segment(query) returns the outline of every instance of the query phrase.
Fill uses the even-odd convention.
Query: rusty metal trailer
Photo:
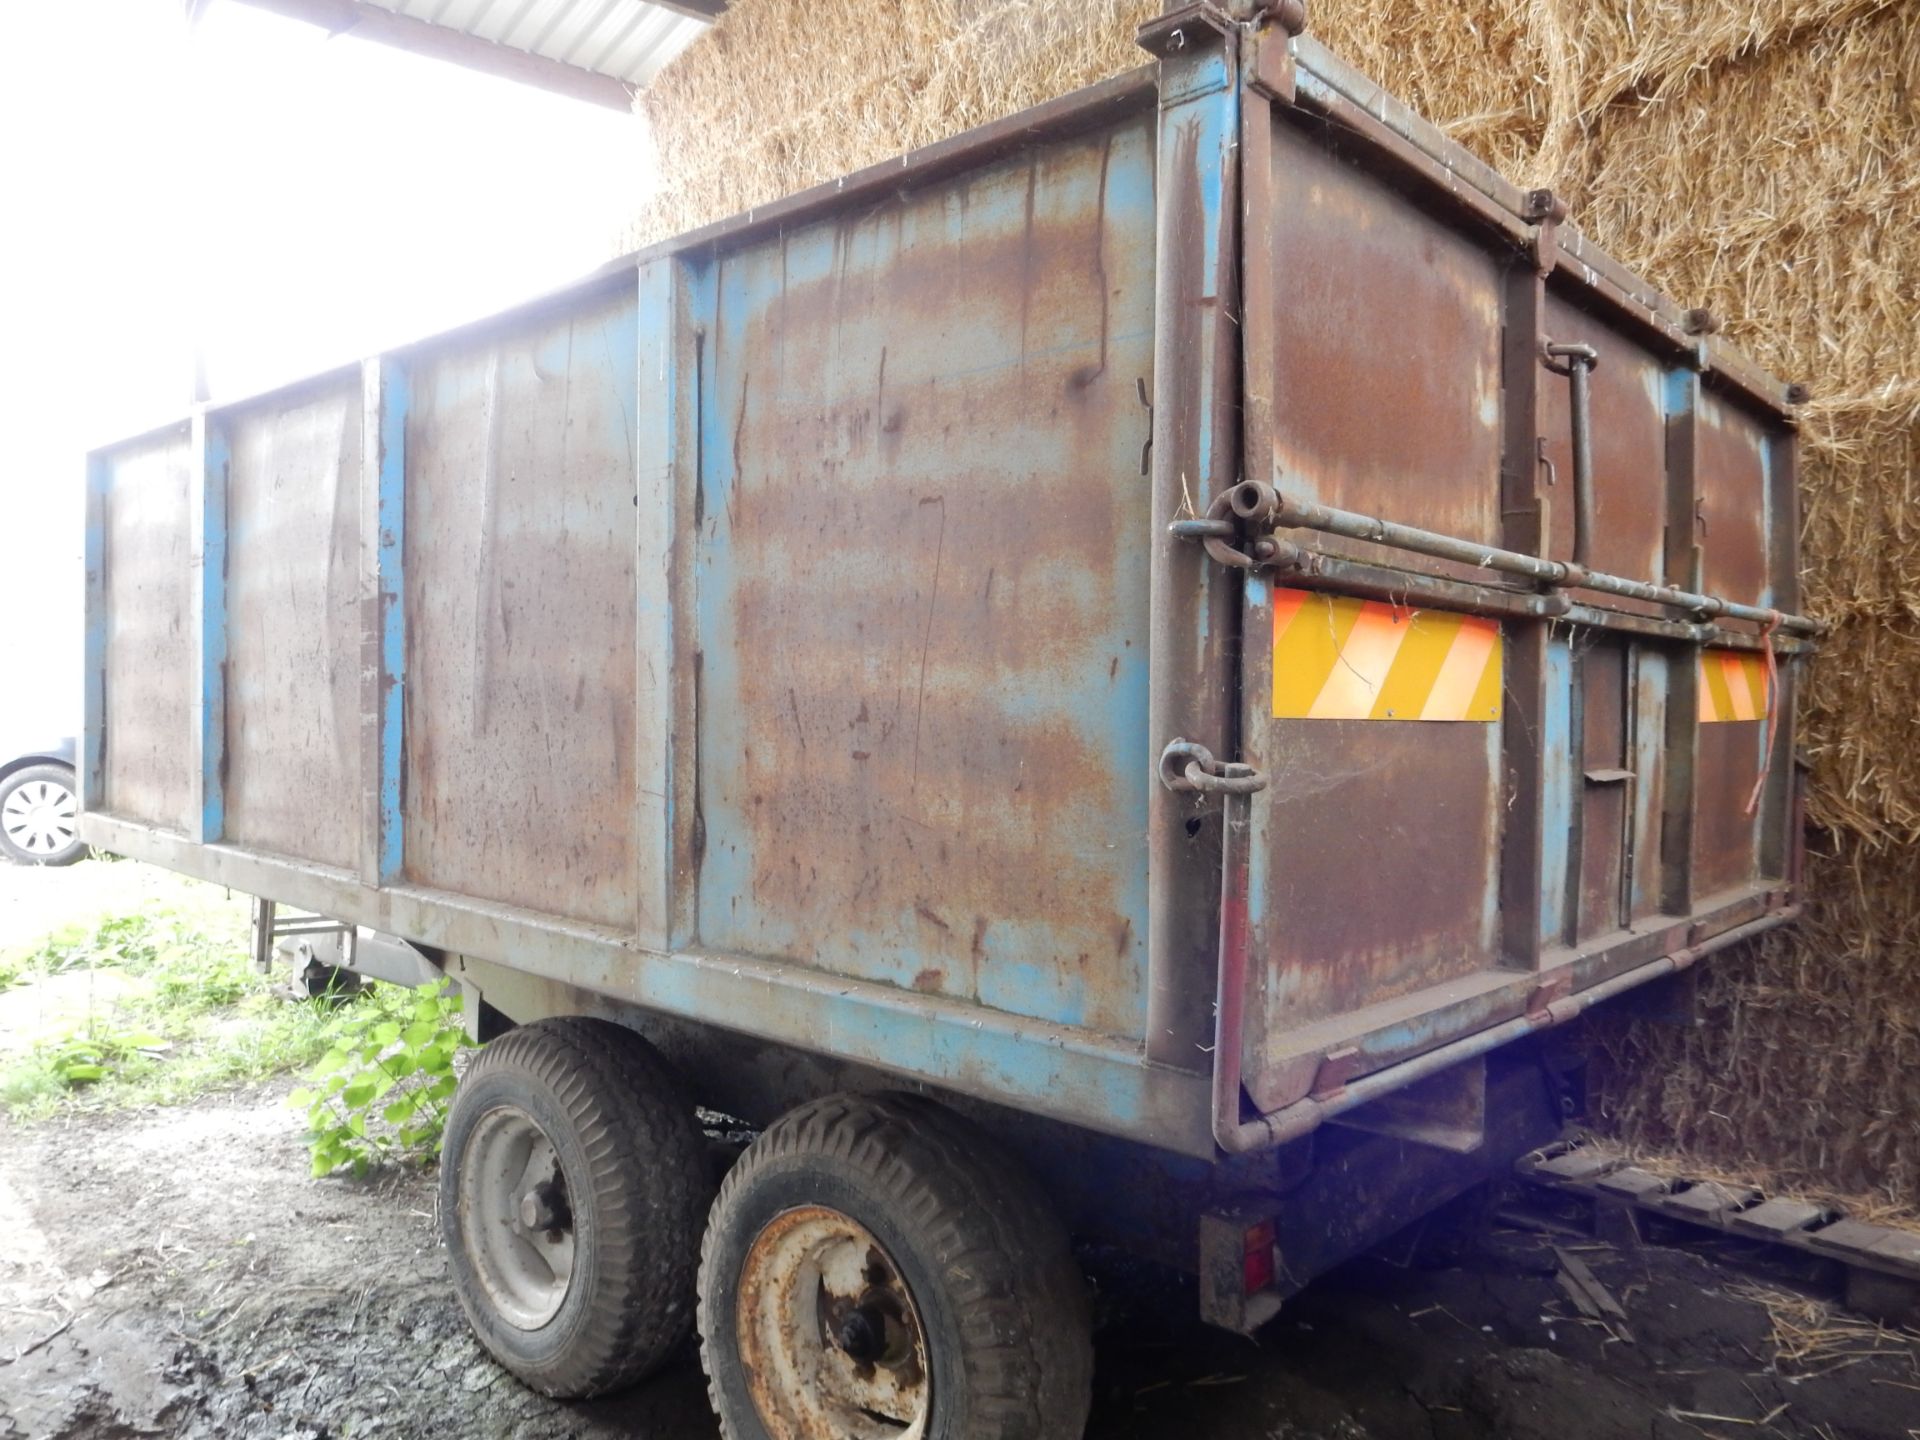
[[[1517,190],[1300,33],[1298,6],[1196,4],[1142,30],[1157,65],[645,252],[518,310],[96,451],[89,463],[85,837],[95,844],[397,937],[461,983],[487,1046],[457,1105],[447,1165],[451,1263],[482,1339],[532,1384],[575,1393],[634,1378],[686,1327],[694,1237],[709,1226],[701,1331],[729,1434],[978,1434],[1001,1386],[1036,1407],[1003,1434],[1067,1434],[1085,1412],[1085,1343],[1059,1228],[1120,1236],[1200,1270],[1206,1314],[1245,1329],[1301,1283],[1554,1133],[1561,1072],[1528,1037],[1796,914],[1800,876],[1792,694],[1818,626],[1797,613],[1794,395],[1589,242],[1550,192]],[[1009,1212],[995,1237],[898,1219],[881,1189],[842,1186],[873,1148],[947,1184],[951,1215]],[[690,1110],[670,1093],[769,1129],[730,1174],[709,1223],[688,1179]],[[936,1250],[1001,1256],[997,1340],[967,1334]],[[619,1186],[645,1190],[659,1274],[607,1259]],[[572,1133],[646,1137],[646,1154],[603,1176]],[[571,1073],[619,1103],[588,1117]],[[494,1211],[513,1242],[473,1239]]]

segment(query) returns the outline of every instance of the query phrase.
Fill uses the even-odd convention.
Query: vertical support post
[[[1140,44],[1160,59],[1156,176],[1155,352],[1152,396],[1149,725],[1151,755],[1175,738],[1198,740],[1228,758],[1236,755],[1232,670],[1239,589],[1216,572],[1200,547],[1173,538],[1168,525],[1237,481],[1240,467],[1238,298],[1240,89],[1237,28],[1210,4],[1188,5],[1141,28]],[[1138,781],[1148,787],[1148,998],[1146,1052],[1152,1061],[1194,1071],[1208,1064],[1216,974],[1223,810],[1217,801],[1167,790],[1149,770]]]
[[[701,629],[699,594],[703,468],[709,414],[717,306],[718,264],[711,259],[662,255],[639,266],[636,426],[636,701],[635,774],[640,777],[636,819],[636,935],[642,946],[671,951],[693,945],[698,925],[699,873],[704,841],[699,804],[698,744]]]
[[[195,765],[194,770],[193,838],[201,843],[218,843],[224,832],[226,758],[225,729],[227,654],[227,495],[230,449],[224,425],[207,406],[196,407],[191,422],[191,470],[189,479],[190,549],[193,580],[190,608],[194,663],[193,687]]]
[[[1642,770],[1636,759],[1636,743],[1644,717],[1641,688],[1643,645],[1629,639],[1625,646],[1623,685],[1624,718],[1622,767],[1628,771],[1623,798],[1620,843],[1619,883],[1614,901],[1614,924],[1630,928],[1634,917],[1633,879],[1637,864],[1640,796],[1652,777]]]
[[[1528,971],[1540,966],[1545,925],[1543,906],[1548,777],[1544,745],[1547,734],[1549,623],[1537,618],[1504,621],[1505,661],[1502,731],[1503,780],[1500,873],[1499,951],[1503,966]],[[1505,276],[1502,350],[1503,428],[1501,479],[1502,547],[1530,555],[1545,556],[1549,548],[1550,514],[1539,483],[1539,423],[1540,353],[1545,291],[1543,278],[1532,265],[1514,264]]]
[[[91,453],[86,462],[84,573],[83,737],[79,778],[82,813],[106,810],[105,770],[106,754],[107,564],[107,511],[112,468],[104,454]]]
[[[363,416],[361,503],[363,633],[362,637],[362,733],[363,807],[361,879],[369,886],[391,885],[401,877],[404,866],[404,725],[406,665],[406,625],[404,576],[406,441],[411,389],[405,362],[396,356],[380,356],[362,362]]]
[[[1694,831],[1699,724],[1700,649],[1694,646],[1676,650],[1671,658],[1666,716],[1666,769],[1663,781],[1661,908],[1666,913],[1683,915],[1692,912]],[[1699,376],[1691,367],[1670,370],[1665,381],[1667,504],[1664,581],[1698,591],[1704,569],[1697,534],[1698,479],[1697,475]]]
[[[1556,882],[1562,887],[1560,941],[1570,947],[1577,944],[1581,929],[1582,880],[1585,866],[1586,824],[1585,814],[1586,714],[1590,687],[1591,635],[1570,636],[1568,649],[1571,686],[1568,695],[1568,762],[1564,769],[1566,784],[1566,865],[1559,876],[1543,876],[1543,884]]]
[[[697,654],[696,525],[681,520],[696,513],[704,354],[711,295],[711,271],[675,256],[661,256],[642,263],[637,274],[638,390],[635,407],[636,521],[636,677],[635,775],[639,776],[636,823],[636,935],[642,945],[667,951],[690,943],[694,932],[696,891],[693,837],[697,716],[692,676],[674,657]]]

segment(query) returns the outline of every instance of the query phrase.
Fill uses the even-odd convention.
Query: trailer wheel
[[[576,1399],[629,1385],[660,1366],[691,1330],[698,1244],[705,1203],[712,1193],[703,1138],[669,1067],[644,1039],[609,1021],[564,1017],[513,1029],[478,1054],[455,1095],[446,1130],[440,1191],[441,1225],[456,1293],[477,1337],[501,1364],[536,1391]]]
[[[1090,1402],[1092,1355],[1087,1294],[1063,1228],[1026,1174],[973,1125],[920,1096],[840,1096],[807,1104],[780,1120],[752,1145],[721,1186],[701,1251],[699,1324],[711,1397],[728,1440],[792,1440],[829,1435],[854,1440],[1072,1440],[1083,1432]]]

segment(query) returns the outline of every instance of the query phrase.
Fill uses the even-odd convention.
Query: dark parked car
[[[9,758],[0,761],[0,854],[17,864],[66,865],[81,859],[88,849],[78,834],[78,786],[76,776],[77,741],[70,736],[8,752]]]

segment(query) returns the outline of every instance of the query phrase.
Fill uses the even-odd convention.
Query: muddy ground
[[[549,1402],[519,1387],[479,1352],[448,1292],[434,1226],[432,1177],[409,1172],[361,1182],[308,1179],[298,1117],[283,1104],[290,1080],[163,1110],[0,1126],[0,1437],[99,1440],[144,1436],[318,1440],[378,1436],[705,1440],[716,1434],[692,1348],[653,1382],[621,1398],[579,1406]],[[1738,1293],[1750,1278],[1672,1249],[1579,1251],[1628,1310],[1633,1344],[1570,1317],[1544,1239],[1498,1229],[1453,1265],[1409,1264],[1404,1250],[1368,1258],[1318,1284],[1252,1343],[1197,1325],[1191,1292],[1176,1281],[1093,1256],[1102,1299],[1094,1436],[1104,1440],[1511,1437],[1515,1440],[1787,1436],[1907,1440],[1920,1435],[1920,1355],[1895,1340],[1850,1346],[1885,1353],[1815,1358],[1806,1378],[1777,1363],[1767,1309]]]
[[[480,1353],[448,1291],[434,1221],[434,1178],[410,1171],[362,1181],[309,1179],[300,1117],[283,1103],[291,1078],[160,1110],[68,1115],[29,1127],[0,1120],[0,1440],[126,1440],[143,1436],[326,1440],[368,1437],[503,1440],[715,1439],[692,1346],[663,1375],[624,1397],[581,1406],[549,1402],[521,1388]],[[1824,1338],[1797,1364],[1779,1359],[1768,1309],[1750,1297],[1753,1276],[1675,1250],[1578,1249],[1627,1310],[1632,1344],[1572,1315],[1545,1239],[1500,1228],[1467,1245],[1392,1246],[1319,1282],[1253,1343],[1199,1326],[1191,1285],[1105,1255],[1086,1255],[1100,1296],[1095,1440],[1452,1440],[1484,1436],[1562,1440],[1792,1436],[1823,1440],[1920,1440],[1920,1351],[1868,1331]],[[0,866],[0,945],[31,939],[58,924],[183,903],[170,876],[125,863],[28,872]],[[0,1039],[18,1040],[44,1019],[20,990],[0,1010]]]

